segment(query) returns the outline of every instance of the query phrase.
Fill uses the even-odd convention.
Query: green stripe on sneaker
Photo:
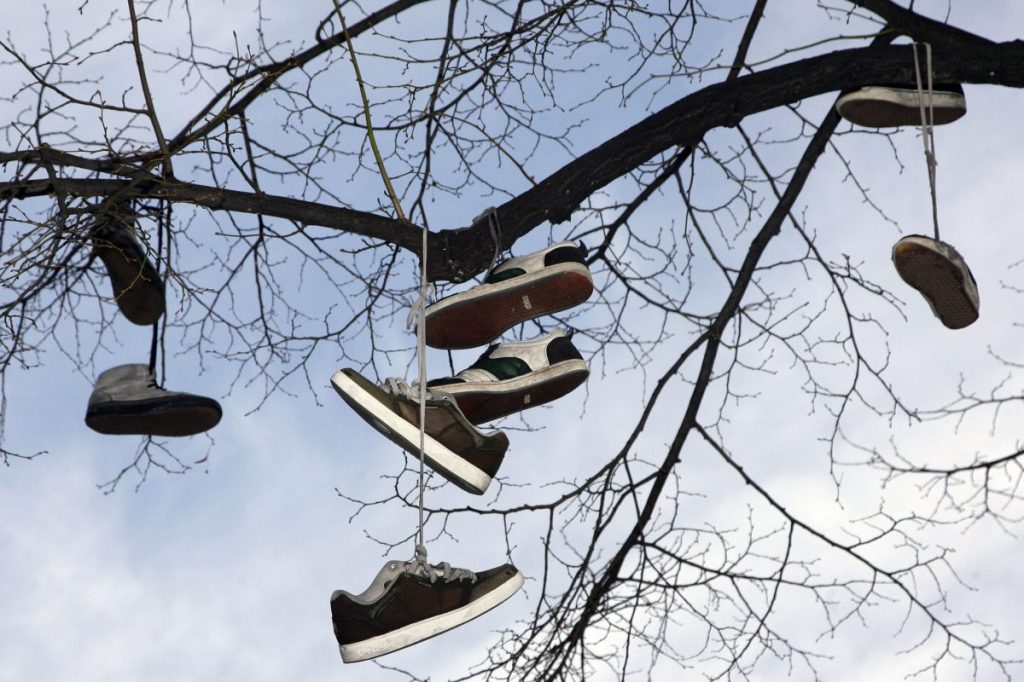
[[[497,283],[511,279],[525,274],[525,270],[521,268],[510,268],[500,272],[493,273],[485,279],[485,283]]]
[[[470,367],[473,369],[482,369],[492,374],[500,380],[504,380],[524,375],[532,371],[526,362],[518,358],[513,357],[503,358],[493,358],[485,357],[480,359]]]

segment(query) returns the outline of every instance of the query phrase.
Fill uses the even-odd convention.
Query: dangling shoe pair
[[[102,434],[168,436],[186,436],[203,432],[218,424],[222,414],[219,404],[212,399],[185,393],[169,391],[157,386],[148,365],[125,364],[101,372],[89,400],[85,419],[87,426]],[[111,281],[115,300],[122,314],[131,322],[138,325],[154,325],[165,312],[165,300],[162,281],[134,234],[137,229],[137,216],[128,205],[116,204],[106,213],[98,215],[89,235],[94,255],[104,263]]]
[[[391,561],[384,566],[367,589],[358,596],[339,589],[331,595],[331,608],[334,631],[343,661],[347,663],[365,660],[393,652],[442,633],[474,619],[508,599],[524,584],[523,576],[513,565],[507,564],[477,573],[452,567],[445,563],[433,565],[427,563],[425,549],[417,546],[417,556],[411,561]]]
[[[946,327],[953,329],[963,328],[973,323],[979,315],[979,298],[975,280],[962,256],[949,244],[921,235],[904,237],[892,248],[892,259],[901,278],[923,295],[934,313]],[[931,90],[921,90],[914,84],[869,86],[843,93],[835,103],[839,114],[856,125],[879,128],[922,125],[921,108],[930,114],[929,125],[949,124],[966,114],[966,102],[961,84],[933,84]]]
[[[590,372],[568,333],[560,329],[534,340],[493,345],[470,367],[453,377],[427,383],[424,454],[425,462],[454,484],[476,495],[485,492],[501,464],[509,441],[501,431],[480,432],[473,426],[560,398],[584,382]],[[541,251],[499,264],[483,284],[442,300],[424,311],[428,346],[466,348],[490,342],[507,329],[529,319],[575,306],[587,299],[593,288],[583,248],[570,242],[561,242]],[[380,432],[414,456],[419,454],[419,388],[393,379],[378,387],[353,369],[340,370],[332,378],[332,385],[345,401]]]

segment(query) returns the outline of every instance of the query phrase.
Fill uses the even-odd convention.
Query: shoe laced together
[[[407,399],[415,403],[419,403],[421,395],[421,389],[419,383],[415,382],[411,384],[400,378],[396,378],[392,377],[385,380],[383,387],[386,391],[395,396]],[[450,396],[446,393],[432,389],[427,387],[424,395],[425,401],[442,401],[453,402]]]
[[[466,580],[475,583],[477,579],[475,572],[466,569],[453,567],[447,562],[433,565],[428,563],[426,546],[417,544],[415,550],[414,559],[403,563],[405,564],[403,572],[418,577],[427,578],[433,585],[439,577],[445,582],[452,582]]]

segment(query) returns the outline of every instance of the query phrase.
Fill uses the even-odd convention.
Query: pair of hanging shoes
[[[165,436],[186,436],[203,432],[218,424],[222,413],[219,404],[211,398],[166,390],[156,385],[154,377],[148,366],[140,364],[125,364],[104,371],[98,377],[88,403],[85,420],[88,427],[103,434]],[[112,285],[114,299],[125,318],[137,325],[154,325],[165,312],[164,284],[135,235],[138,228],[138,217],[127,204],[115,204],[106,213],[98,214],[89,234],[94,254],[105,266]]]
[[[501,431],[481,432],[473,426],[560,398],[583,383],[590,372],[567,331],[557,329],[537,339],[492,345],[472,366],[453,377],[430,381],[426,387],[424,461],[448,480],[474,494],[484,493],[500,466],[509,441]],[[497,266],[482,285],[444,299],[426,309],[424,321],[429,346],[465,348],[489,342],[514,325],[545,314],[567,309],[585,301],[594,288],[585,260],[585,249],[570,242],[561,242],[528,256],[510,259]],[[373,427],[414,456],[419,455],[419,388],[393,378],[378,387],[351,368],[334,373],[332,386]]]
[[[979,297],[976,282],[964,259],[951,245],[924,235],[912,235],[902,239],[892,248],[892,259],[900,277],[923,295],[934,313],[947,328],[959,329],[971,325],[979,316]],[[957,83],[947,84],[933,84],[931,90],[920,89],[914,84],[905,84],[870,86],[843,93],[836,102],[837,112],[855,125],[879,128],[922,125],[922,110],[927,111],[926,121],[930,126],[952,123],[967,113],[963,87]]]

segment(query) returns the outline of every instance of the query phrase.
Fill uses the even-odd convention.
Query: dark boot
[[[105,265],[112,284],[114,297],[121,311],[128,320],[139,325],[150,325],[155,323],[165,311],[163,283],[142,247],[133,235],[137,224],[136,215],[125,206],[118,206],[110,212],[98,215],[90,234],[95,253]]]

